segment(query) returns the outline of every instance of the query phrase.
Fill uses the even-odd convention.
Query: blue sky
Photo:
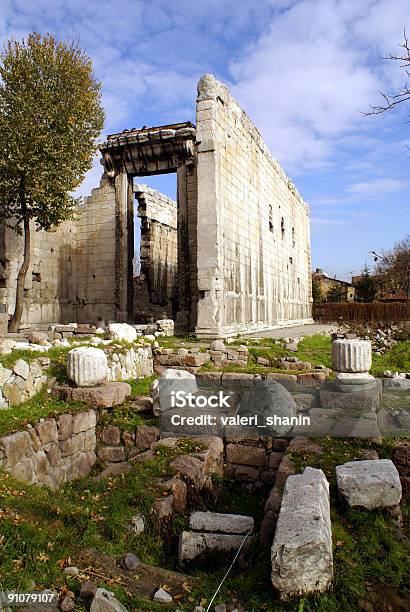
[[[61,38],[76,37],[93,59],[96,74],[103,84],[103,96],[107,117],[105,133],[137,127],[187,120],[195,121],[196,84],[203,73],[210,72],[229,85],[234,95],[256,124],[274,155],[294,181],[311,208],[312,248],[313,267],[323,267],[330,275],[348,278],[351,272],[358,273],[365,261],[371,262],[370,250],[386,249],[409,232],[410,204],[409,192],[410,146],[410,105],[378,117],[363,117],[361,113],[380,101],[380,91],[393,92],[404,83],[404,73],[397,65],[382,59],[387,53],[398,53],[405,26],[410,33],[409,0],[173,0],[3,0],[0,5],[0,34],[2,41],[11,36],[22,38],[32,31],[51,32]],[[175,196],[175,175],[149,182],[171,196]],[[97,184],[101,171],[98,160],[79,191],[84,194]]]

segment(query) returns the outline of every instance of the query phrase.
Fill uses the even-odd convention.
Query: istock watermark
[[[232,394],[227,394],[223,391],[219,391],[218,393],[213,395],[197,394],[196,395],[191,392],[186,393],[185,391],[181,390],[177,391],[171,391],[170,395],[171,397],[171,408],[184,408],[188,407],[207,408],[205,407],[214,408],[225,408],[229,409],[233,406],[228,402],[232,399]]]

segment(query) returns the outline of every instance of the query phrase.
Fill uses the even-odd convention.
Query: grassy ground
[[[124,476],[95,481],[92,476],[69,483],[51,494],[48,489],[36,486],[23,485],[5,474],[0,474],[0,590],[11,589],[23,591],[41,587],[54,589],[59,592],[67,587],[74,592],[77,587],[76,579],[63,575],[62,568],[65,564],[74,563],[76,554],[84,547],[96,547],[102,552],[113,555],[131,551],[138,555],[144,563],[170,568],[176,565],[176,540],[185,523],[183,518],[177,516],[174,522],[172,536],[164,537],[150,518],[150,511],[154,502],[163,491],[157,480],[174,475],[168,464],[179,454],[189,452],[191,448],[188,441],[176,449],[158,447],[155,460],[142,464],[138,464]],[[162,608],[135,596],[131,597],[118,585],[94,577],[98,584],[115,591],[129,609],[154,611]],[[138,512],[145,516],[146,528],[144,534],[134,535],[126,529],[127,521]]]
[[[132,551],[146,563],[177,570],[177,537],[186,525],[186,516],[176,516],[170,532],[160,532],[150,518],[150,509],[162,491],[158,480],[173,475],[169,464],[176,454],[190,452],[193,446],[187,440],[177,450],[161,447],[153,461],[136,465],[124,476],[95,481],[93,475],[66,485],[51,494],[46,488],[20,484],[6,474],[0,474],[0,590],[9,589],[25,590],[39,587],[77,591],[78,580],[63,575],[61,566],[75,561],[76,555],[83,547],[95,547],[105,553],[114,555]],[[335,465],[360,457],[360,449],[373,447],[365,441],[320,440],[324,450],[321,455],[294,451],[292,458],[299,472],[307,465],[323,468],[330,482],[332,502],[332,520],[335,572],[334,586],[330,592],[319,597],[298,599],[286,604],[280,602],[270,583],[270,559],[254,548],[252,557],[234,569],[214,603],[229,602],[235,597],[245,602],[248,612],[267,611],[357,612],[361,603],[377,588],[390,589],[397,596],[403,597],[408,578],[408,554],[405,543],[384,513],[346,509],[338,500],[335,485]],[[262,494],[251,493],[233,481],[225,481],[218,505],[207,505],[208,509],[253,515],[258,527],[263,514],[264,498]],[[186,599],[178,603],[179,610],[192,612],[193,606],[209,602],[227,568],[230,560],[225,556],[221,563],[192,571],[201,580]],[[113,590],[129,610],[157,612],[161,607],[128,593],[118,584],[99,577],[91,576],[99,585]],[[138,512],[146,516],[146,532],[137,536],[125,528],[132,515]],[[394,440],[388,440],[376,448],[381,456],[390,457]],[[198,501],[196,509],[204,508]]]

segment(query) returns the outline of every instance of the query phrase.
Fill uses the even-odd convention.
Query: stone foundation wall
[[[45,356],[40,357],[29,363],[22,359],[18,359],[10,368],[4,368],[0,363],[0,409],[5,409],[22,403],[33,397],[47,384],[51,385],[55,383],[55,379],[48,374],[50,359]],[[150,346],[137,346],[125,349],[120,346],[111,345],[105,346],[100,343],[96,345],[106,351],[108,359],[108,367],[107,382],[118,382],[147,377],[153,375],[153,365],[152,350]],[[44,348],[44,354],[47,348],[40,346],[36,348]],[[81,344],[73,344],[73,348]],[[21,342],[19,348],[24,348]],[[72,334],[73,332],[62,332]]]
[[[25,431],[19,431],[4,437],[0,439],[0,467],[17,479],[32,484],[40,484],[55,488],[67,481],[87,475],[96,461],[96,427],[97,419],[96,412],[91,410],[74,414],[63,414],[56,418],[41,419],[34,427],[29,425]]]
[[[141,322],[162,317],[171,318],[176,315],[176,307],[178,295],[177,276],[177,205],[175,201],[145,185],[136,185],[135,195],[138,202],[138,215],[141,220],[140,273],[134,280],[134,317],[137,322]]]
[[[294,185],[271,155],[259,132],[238,104],[230,95],[227,87],[210,75],[205,75],[198,84],[197,112],[198,234],[198,287],[200,294],[196,332],[201,337],[223,337],[244,331],[258,331],[279,325],[311,321],[311,276],[309,210]]]

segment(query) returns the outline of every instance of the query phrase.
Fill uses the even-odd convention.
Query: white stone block
[[[370,371],[372,361],[371,342],[358,339],[347,340],[349,339],[338,339],[332,342],[332,366],[334,370],[341,372],[352,372],[357,373]]]
[[[352,461],[336,467],[337,482],[340,495],[346,500],[349,506],[353,507],[357,506],[372,510],[378,508],[395,506],[400,503],[402,492],[401,484],[398,472],[392,461],[387,459],[374,460]]]
[[[134,342],[137,337],[137,332],[134,327],[126,323],[109,323],[108,328],[109,332],[112,338],[120,340],[124,340],[127,342]]]
[[[201,531],[234,534],[241,534],[252,533],[254,528],[254,519],[250,516],[199,511],[193,513],[190,517],[189,528],[195,531]]]
[[[295,596],[324,591],[330,586],[333,574],[332,540],[330,514],[329,484],[322,470],[307,467],[302,474],[289,476],[286,482],[274,540],[271,548],[272,572],[272,583],[279,590],[281,598],[285,600]]]
[[[68,378],[75,383],[76,386],[81,387],[93,386],[105,382],[108,372],[107,356],[101,349],[90,347],[79,347],[69,351],[67,358],[67,370]]]
[[[168,368],[162,373],[160,377],[153,382],[151,388],[153,400],[153,407],[154,415],[159,416],[161,411],[165,408],[170,407],[168,400],[170,397],[171,391],[177,391],[182,389],[188,393],[195,393],[198,389],[195,375],[183,370]],[[163,405],[161,408],[161,402],[160,393],[163,400]]]
[[[230,553],[238,550],[242,543],[245,535],[212,533],[206,532],[197,532],[185,531],[180,535],[179,542],[179,562],[190,561],[201,555],[217,551]],[[251,538],[248,537],[246,544],[251,542]],[[248,547],[244,545],[245,550]]]

